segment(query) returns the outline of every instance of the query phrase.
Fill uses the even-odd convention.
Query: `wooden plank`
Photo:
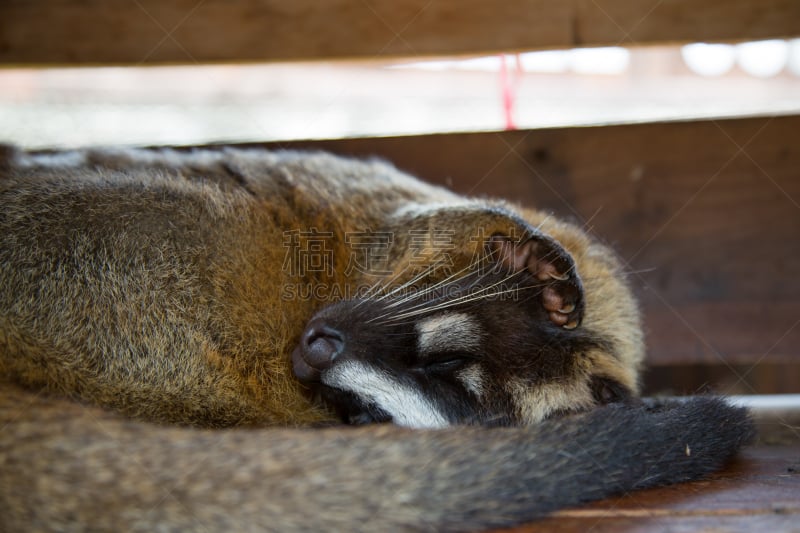
[[[776,447],[761,446],[745,449],[741,457],[723,471],[706,480],[635,492],[575,509],[558,512],[536,523],[506,531],[520,533],[555,532],[566,533],[590,531],[599,532],[662,532],[721,531],[749,533],[755,531],[795,531],[800,520],[800,462],[800,440],[793,445]]]
[[[800,4],[795,0],[564,0],[507,0],[499,3],[480,0],[328,0],[321,2],[310,0],[132,0],[6,0],[0,3],[0,65],[201,63],[205,62],[299,60],[342,58],[378,59],[394,56],[484,54],[504,51],[606,45],[628,45],[670,42],[758,39],[798,35],[800,28]]]
[[[796,459],[800,464],[800,394],[767,394],[765,395],[733,396],[728,399],[735,404],[748,408],[756,424],[759,444],[772,445],[793,445],[798,447]]]
[[[782,117],[558,129],[266,144],[271,147],[315,148],[362,156],[378,155],[417,175],[467,194],[497,196],[546,209],[588,228],[591,233],[615,247],[631,272],[631,280],[644,308],[650,364],[709,363],[727,367],[735,383],[756,363],[796,363],[800,344],[800,187],[797,171],[800,166],[800,116]]]
[[[755,360],[745,363],[711,362],[686,364],[660,364],[654,368],[646,369],[643,375],[642,391],[643,395],[685,395],[712,392],[724,394],[752,394],[754,390],[761,394],[790,394],[800,391],[800,360],[776,362],[768,358],[754,365]],[[800,404],[797,411],[800,413]]]

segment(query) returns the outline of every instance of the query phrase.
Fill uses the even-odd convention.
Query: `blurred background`
[[[107,144],[193,144],[211,142],[272,141],[566,126],[696,118],[800,113],[800,39],[750,42],[733,45],[697,43],[683,46],[615,47],[544,51],[498,56],[418,61],[281,63],[159,67],[23,69],[0,69],[0,140],[33,148]]]

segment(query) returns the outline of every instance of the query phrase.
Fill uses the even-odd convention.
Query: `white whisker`
[[[425,297],[454,280],[464,279],[475,274],[480,274],[480,268],[461,276],[461,274],[481,264],[489,255],[484,253],[476,262],[469,263],[465,267],[419,292],[410,292],[404,297],[386,306],[388,308],[394,308]],[[378,299],[375,301],[381,301],[395,294],[404,289],[408,288],[430,272],[431,268],[428,269],[417,276]]]
[[[492,296],[497,296],[514,292],[520,290],[516,287],[497,293],[489,292],[494,288],[506,282],[514,276],[518,274],[518,272],[510,275],[501,280],[481,289],[453,299],[431,306],[424,305],[415,307],[405,312],[397,314],[394,318],[399,319],[408,318],[422,314],[431,311],[436,311],[448,308],[459,304],[472,302]],[[528,288],[540,287],[542,284],[530,286]],[[392,321],[388,321],[385,323],[392,323]]]

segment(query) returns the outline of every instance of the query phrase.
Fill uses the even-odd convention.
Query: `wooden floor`
[[[760,445],[746,448],[738,459],[726,469],[707,480],[636,492],[618,498],[601,501],[580,508],[558,512],[534,524],[510,530],[516,533],[533,532],[687,532],[703,531],[724,532],[769,532],[800,531],[800,440],[796,444],[775,446]]]

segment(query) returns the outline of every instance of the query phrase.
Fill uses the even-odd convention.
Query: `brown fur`
[[[346,160],[327,155],[225,150],[185,154],[169,151],[72,152],[38,157],[18,154],[0,181],[3,209],[0,219],[0,310],[0,373],[19,383],[58,392],[144,419],[202,426],[259,425],[300,425],[325,419],[330,415],[311,401],[292,376],[288,357],[307,319],[324,303],[310,299],[281,300],[283,285],[300,282],[355,287],[374,284],[357,273],[345,277],[348,250],[344,245],[345,233],[368,229],[395,234],[387,269],[399,272],[419,255],[406,241],[409,229],[447,228],[453,230],[451,253],[458,269],[471,261],[482,244],[473,239],[476,226],[487,233],[523,233],[526,229],[499,209],[511,209],[504,203],[463,198],[415,180],[382,163]],[[584,359],[577,379],[583,384],[594,375],[609,376],[635,392],[643,348],[636,307],[614,256],[575,227],[530,210],[520,210],[523,219],[561,242],[574,257],[586,291],[586,314],[582,327],[611,342],[607,350],[596,350]],[[309,271],[304,279],[293,278],[285,267],[284,230],[333,231],[334,275]],[[590,399],[565,396],[531,408],[550,411]]]
[[[313,401],[292,376],[289,357],[307,320],[327,301],[281,298],[284,284],[367,286],[381,280],[343,272],[349,256],[343,238],[349,231],[390,231],[396,237],[385,267],[397,274],[396,284],[413,275],[403,267],[419,256],[407,239],[409,229],[451,228],[454,269],[469,264],[483,245],[471,238],[477,226],[487,235],[523,233],[526,225],[539,226],[571,252],[585,288],[585,315],[581,327],[604,341],[570,367],[574,373],[536,389],[509,382],[518,410],[534,423],[555,412],[591,407],[590,379],[607,378],[635,393],[643,349],[637,309],[614,255],[574,226],[500,202],[464,198],[410,178],[384,163],[346,160],[329,155],[227,150],[180,153],[168,150],[63,152],[39,156],[4,148],[0,171],[0,528],[5,531],[160,530],[367,530],[398,529],[459,530],[514,524],[560,507],[637,488],[698,477],[718,468],[746,439],[750,429],[744,413],[716,401],[700,399],[667,407],[613,406],[520,428],[451,428],[434,431],[411,431],[391,426],[315,429],[283,428],[331,421],[331,413]],[[333,273],[310,272],[300,279],[286,270],[285,230],[332,231]],[[208,429],[225,426],[268,426],[263,428]],[[203,427],[165,427],[152,422]]]

